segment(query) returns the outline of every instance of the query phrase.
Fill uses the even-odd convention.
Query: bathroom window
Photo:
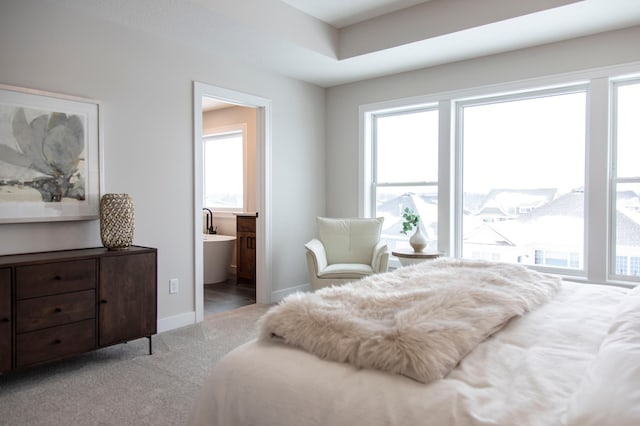
[[[203,147],[204,193],[203,206],[219,211],[244,211],[244,144],[245,136],[243,130],[227,130],[206,135],[203,139]]]

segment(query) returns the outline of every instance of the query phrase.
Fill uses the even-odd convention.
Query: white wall
[[[32,0],[3,0],[0,6],[0,83],[85,97],[100,101],[104,112],[104,192],[127,192],[134,198],[136,219],[134,243],[158,248],[158,316],[162,319],[194,311],[193,125],[193,80],[272,99],[272,246],[273,250],[272,289],[277,291],[307,283],[303,244],[313,235],[316,215],[325,213],[324,159],[324,89],[244,65],[227,58],[211,57],[182,46],[40,1]],[[0,225],[0,254],[100,246],[99,221]],[[180,279],[180,293],[173,295],[168,294],[168,280],[175,277]]]
[[[358,109],[361,105],[478,87],[525,80],[588,69],[640,61],[640,26],[627,29],[496,55],[380,78],[333,87],[327,90],[327,214],[331,216],[358,216],[358,176],[359,122]]]

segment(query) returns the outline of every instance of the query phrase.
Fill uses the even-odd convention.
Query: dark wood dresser
[[[151,354],[151,336],[157,333],[157,252],[155,248],[132,246],[128,250],[112,251],[105,248],[93,248],[0,256],[0,373],[53,361],[111,345],[145,337],[149,338],[149,350]]]

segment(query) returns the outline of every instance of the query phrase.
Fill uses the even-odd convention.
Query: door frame
[[[194,291],[195,321],[202,322],[204,315],[202,212],[203,170],[202,139],[203,133],[202,110],[202,97],[205,96],[235,105],[256,108],[256,180],[258,215],[256,219],[256,303],[271,303],[272,285],[271,272],[272,268],[271,237],[271,131],[272,103],[269,99],[200,82],[193,81],[193,116],[194,178]]]

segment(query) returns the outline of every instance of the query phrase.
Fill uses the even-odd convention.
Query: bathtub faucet
[[[203,208],[203,209],[206,213],[206,233],[210,234],[214,234],[217,232],[216,231],[213,225],[213,215],[212,211],[208,208]]]

